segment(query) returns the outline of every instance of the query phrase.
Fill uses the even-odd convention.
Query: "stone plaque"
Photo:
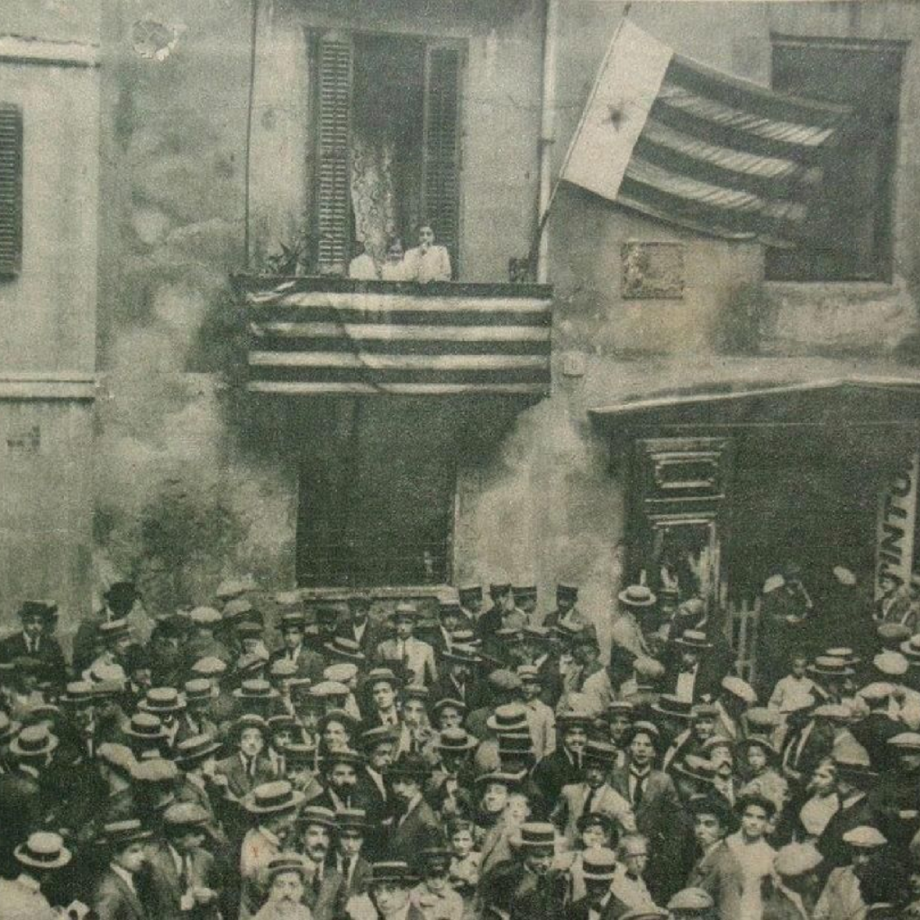
[[[682,299],[684,294],[684,250],[682,244],[661,242],[627,242],[622,245],[622,298],[627,299]]]

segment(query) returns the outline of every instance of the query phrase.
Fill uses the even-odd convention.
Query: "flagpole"
[[[532,277],[538,277],[537,267],[544,231],[548,221],[554,201],[562,181],[576,142],[580,135],[590,109],[598,90],[601,78],[605,71],[617,39],[630,12],[632,4],[631,0],[625,6],[619,23],[609,43],[590,94],[583,109],[576,129],[572,137],[561,167],[539,219],[527,258],[528,274]],[[549,142],[543,137],[541,128],[541,143],[545,144]]]

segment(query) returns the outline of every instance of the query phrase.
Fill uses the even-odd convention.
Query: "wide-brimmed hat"
[[[525,822],[520,825],[518,834],[509,839],[513,846],[523,849],[554,850],[555,846],[556,834],[554,826],[547,822]]]
[[[654,606],[657,600],[656,595],[645,585],[639,584],[637,585],[631,585],[619,592],[618,597],[620,604],[628,608],[640,609]]]
[[[186,708],[186,700],[174,687],[154,687],[147,691],[145,695],[138,705],[138,709],[156,714],[180,712]]]
[[[616,853],[608,848],[602,848],[585,849],[582,860],[582,875],[585,880],[594,881],[610,881],[615,877],[618,864]]]
[[[851,676],[855,673],[852,667],[848,665],[845,659],[826,655],[816,656],[813,663],[809,664],[806,669],[808,673],[818,676],[839,678]]]
[[[389,860],[373,862],[371,868],[370,885],[391,884],[403,887],[410,887],[417,882],[417,876],[411,872],[407,862]]]
[[[286,780],[276,780],[258,785],[243,797],[241,804],[246,811],[254,815],[274,814],[296,810],[305,800],[305,795],[296,789]]]
[[[175,831],[200,827],[209,823],[210,816],[207,810],[197,803],[191,802],[177,802],[167,807],[163,814],[163,821],[166,828]]]
[[[72,852],[64,846],[63,838],[55,832],[39,831],[29,835],[26,841],[15,848],[14,855],[19,864],[32,868],[48,870],[61,868],[69,864],[72,858]]]
[[[712,648],[712,644],[704,632],[699,630],[694,630],[688,629],[674,639],[673,644],[689,650],[704,651]]]
[[[250,679],[242,681],[240,687],[232,691],[233,696],[239,700],[267,702],[278,698],[280,692],[271,685],[269,681],[261,679]]]
[[[350,691],[347,685],[338,681],[330,680],[323,680],[318,682],[311,687],[309,692],[311,696],[321,699],[340,698],[347,698],[350,693]]]
[[[349,748],[340,748],[326,751],[321,758],[321,762],[324,769],[328,768],[336,764],[350,765],[356,768],[363,766],[367,759],[359,752]]]
[[[884,677],[897,677],[902,676],[907,673],[910,667],[910,662],[907,656],[897,651],[886,650],[878,654],[873,658],[872,663],[875,670]],[[920,656],[915,660],[920,664]]]
[[[461,728],[451,728],[439,732],[436,741],[436,746],[442,753],[445,752],[463,753],[475,749],[479,744],[479,740]]]
[[[370,825],[367,818],[367,812],[363,809],[340,809],[335,812],[335,818],[336,826],[339,832],[350,830],[364,832],[368,829]]]
[[[494,709],[493,713],[486,721],[487,728],[497,733],[529,731],[529,724],[525,707],[518,703],[511,703],[498,706]]]
[[[669,718],[674,718],[688,720],[692,718],[692,702],[671,694],[662,694],[659,698],[651,707],[652,711]]]
[[[302,811],[299,818],[299,822],[302,828],[311,825],[325,827],[331,830],[335,829],[336,825],[336,815],[332,810],[321,806],[307,806]]]
[[[402,684],[402,680],[389,668],[372,668],[366,675],[362,683],[362,687],[371,692],[375,684],[383,682],[388,684],[395,690],[399,688]]]
[[[176,763],[187,767],[200,762],[217,753],[222,747],[222,743],[210,734],[206,733],[185,738],[177,743],[174,753],[174,759]]]
[[[843,842],[854,848],[861,849],[876,849],[884,846],[888,843],[887,839],[876,827],[868,825],[860,825],[845,832],[842,836]]]
[[[159,716],[149,712],[142,711],[133,714],[128,723],[123,729],[123,733],[132,738],[143,741],[159,742],[167,737],[168,733]]]
[[[148,840],[153,836],[152,831],[144,827],[140,820],[133,818],[103,824],[101,835],[96,842],[102,845],[111,848],[121,849],[133,843]]]
[[[456,644],[452,644],[450,648],[444,649],[441,654],[442,660],[472,665],[479,665],[483,660],[476,648],[468,645]]]
[[[699,783],[713,784],[716,774],[716,767],[709,759],[692,754],[688,754],[672,765],[673,772]]]
[[[43,757],[53,752],[58,746],[59,740],[49,729],[45,722],[23,727],[10,743],[9,748],[11,754],[20,759],[25,759]]]
[[[331,641],[324,644],[324,649],[330,654],[349,661],[358,662],[362,662],[367,658],[361,650],[359,643],[346,637],[340,636],[334,636]]]

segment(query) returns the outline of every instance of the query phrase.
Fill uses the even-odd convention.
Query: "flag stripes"
[[[299,395],[385,393],[426,395],[471,393],[494,394],[542,394],[548,390],[551,343],[551,293],[548,287],[531,285],[441,284],[421,288],[412,285],[306,278],[289,280],[265,290],[257,279],[243,280],[250,334],[249,389],[254,392]]]
[[[723,74],[680,57],[627,20],[614,37],[563,169],[562,177],[646,215],[713,235],[733,239],[757,239],[775,245],[793,245],[802,232],[812,195],[821,188],[826,159],[841,142],[843,126],[851,111],[846,107],[786,96],[749,82]]]

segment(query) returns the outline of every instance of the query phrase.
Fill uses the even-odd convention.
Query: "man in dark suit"
[[[357,643],[360,651],[368,658],[372,656],[374,651],[386,636],[386,629],[370,621],[369,615],[373,600],[367,592],[358,592],[351,595],[348,600],[347,611],[336,627],[336,634]]]
[[[126,619],[133,610],[140,596],[134,584],[130,582],[115,582],[103,594],[104,607],[95,613],[82,619],[73,640],[73,664],[75,673],[82,673],[103,651],[99,636],[98,628],[100,624],[114,620]]]
[[[690,864],[686,854],[692,853],[689,840],[680,832],[680,825],[674,821],[681,808],[675,784],[666,772],[653,768],[661,738],[654,724],[639,721],[633,726],[624,740],[627,756],[625,765],[612,770],[610,783],[632,806],[638,831],[648,839],[650,858],[645,880],[656,903],[664,903],[680,888]]]
[[[704,698],[714,699],[721,693],[721,682],[730,669],[716,654],[712,643],[704,632],[697,630],[687,630],[671,640],[663,691],[694,703]]]
[[[332,920],[340,915],[344,907],[344,881],[340,872],[329,864],[332,836],[335,829],[335,815],[330,809],[312,806],[305,807],[300,817],[301,833],[301,848],[307,863],[307,875],[305,881],[305,902],[315,920]]]
[[[359,775],[363,770],[365,759],[360,753],[349,749],[337,749],[326,753],[321,760],[321,783],[323,787],[322,794],[311,800],[311,805],[327,808],[335,812],[345,809],[359,808],[365,810],[373,807],[370,794],[359,781]]]
[[[98,920],[158,920],[149,891],[143,883],[141,872],[147,861],[145,844],[151,837],[150,831],[143,828],[137,819],[129,819],[104,825],[101,844],[106,847],[110,855],[110,862],[101,875],[96,885],[91,906]]]
[[[733,827],[733,816],[730,806],[719,796],[713,794],[692,797],[686,805],[693,817],[695,838],[701,854],[691,870],[686,882],[686,887],[701,888],[713,898],[715,915],[721,920],[744,920],[741,913],[741,896],[744,885],[744,877],[740,863],[724,840]]]
[[[562,742],[561,746],[541,760],[536,766],[533,772],[533,780],[546,802],[555,802],[564,786],[581,781],[583,753],[588,739],[588,731],[592,721],[591,715],[581,712],[569,711],[558,714],[557,723]]]
[[[217,920],[219,889],[214,857],[203,848],[209,815],[205,809],[192,803],[180,802],[169,806],[163,814],[164,839],[151,841],[147,849],[151,899],[153,915],[159,920]]]
[[[21,622],[21,630],[6,638],[0,642],[0,662],[11,663],[19,659],[28,659],[36,662],[40,679],[47,681],[57,688],[63,688],[67,678],[67,663],[62,649],[52,634],[57,617],[57,605],[51,601],[29,600],[23,602],[18,611]]]
[[[426,916],[421,909],[410,901],[410,891],[414,880],[405,861],[374,862],[370,882],[370,899],[377,912],[378,920],[425,920]]]
[[[394,796],[397,811],[387,841],[387,853],[395,859],[404,861],[411,866],[417,865],[423,850],[444,844],[439,819],[423,797],[423,790],[431,772],[430,767],[421,755],[410,752],[402,755],[392,764],[385,774]]]
[[[341,874],[343,881],[343,897],[345,901],[354,896],[366,894],[369,886],[372,873],[371,862],[366,859],[362,853],[367,827],[367,813],[361,809],[342,809],[336,813],[336,841],[335,868]]]
[[[599,920],[616,920],[626,909],[625,905],[615,897],[611,889],[611,884],[616,875],[617,863],[616,854],[608,848],[600,847],[584,851],[582,862],[582,874],[586,891],[584,896],[571,904],[567,912],[567,920],[588,920],[593,917]]]
[[[283,646],[272,653],[269,660],[269,664],[285,658],[297,666],[296,678],[309,678],[314,684],[322,681],[326,664],[324,658],[317,652],[305,646],[305,620],[303,612],[292,611],[283,614],[280,625],[283,642]]]

